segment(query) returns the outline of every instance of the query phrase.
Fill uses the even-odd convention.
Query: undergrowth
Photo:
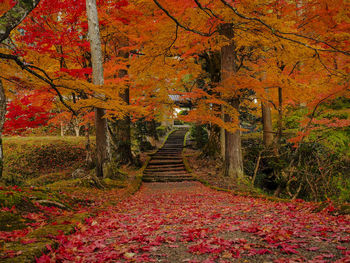
[[[51,177],[60,176],[57,172],[67,171],[70,172],[81,165],[85,158],[85,143],[84,138],[67,137],[11,137],[4,139],[4,173],[2,179],[6,184],[17,185],[22,185],[26,180],[31,179],[35,180],[39,175],[50,174],[51,180],[56,180],[60,178],[53,178]]]

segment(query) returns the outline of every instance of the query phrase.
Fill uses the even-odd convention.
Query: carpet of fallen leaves
[[[85,223],[77,225],[75,233],[69,236],[61,235],[56,237],[60,244],[57,250],[53,250],[48,254],[38,258],[36,262],[178,262],[350,262],[350,217],[330,214],[331,207],[319,213],[312,213],[316,205],[298,200],[294,202],[274,202],[249,197],[237,196],[230,193],[214,191],[196,182],[183,182],[181,183],[158,183],[144,184],[139,192],[106,211],[101,211],[96,217],[86,219]]]
[[[105,209],[116,204],[121,200],[127,197],[135,190],[133,185],[127,185],[123,188],[115,188],[103,190],[95,189],[91,188],[77,187],[66,188],[65,191],[56,192],[53,194],[48,190],[43,190],[39,188],[29,187],[25,187],[21,188],[17,186],[0,187],[0,197],[2,197],[0,204],[0,213],[7,213],[8,217],[8,221],[0,220],[1,227],[0,230],[0,261],[17,257],[28,253],[25,246],[19,246],[18,243],[23,245],[30,244],[34,245],[48,239],[55,238],[54,233],[58,232],[63,233],[66,229],[71,230],[81,218]],[[38,195],[50,201],[58,202],[67,209],[52,206],[52,203],[41,204],[35,199],[40,199]],[[6,202],[10,201],[17,198],[17,204],[9,207]],[[7,226],[14,229],[5,230]],[[20,250],[12,250],[13,246]],[[46,246],[51,249],[50,245]]]

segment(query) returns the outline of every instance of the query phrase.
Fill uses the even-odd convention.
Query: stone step
[[[179,153],[159,153],[153,156],[154,157],[167,157],[167,159],[179,158],[181,157],[181,154]]]
[[[181,160],[154,160],[152,159],[149,163],[149,165],[155,165],[170,164],[183,164],[183,161]]]
[[[170,151],[172,152],[168,151],[160,151],[155,154],[153,155],[161,155],[165,154],[170,155],[181,155],[181,151]]]
[[[193,177],[189,174],[187,172],[183,163],[182,155],[183,145],[183,140],[187,130],[178,130],[171,134],[161,149],[158,150],[152,157],[144,171],[143,181],[148,182],[175,182],[180,181],[193,180]]]
[[[183,149],[175,148],[162,148],[156,152],[181,152],[182,150]]]
[[[160,155],[164,154],[173,155],[180,155],[181,153],[181,151],[160,151],[155,154],[153,155]]]
[[[153,168],[151,169],[162,168],[177,168],[181,167],[183,168],[185,167],[184,164],[180,163],[182,164],[168,164],[156,165],[152,164],[148,165],[147,169],[148,168]]]
[[[145,182],[175,182],[188,181],[192,181],[195,179],[192,177],[168,177],[163,176],[159,177],[144,177],[143,180]]]
[[[163,171],[164,172],[144,172],[144,176],[191,176],[185,171],[171,172],[167,172]]]
[[[169,156],[159,155],[154,155],[152,158],[152,160],[168,160],[172,161],[177,160],[182,160],[183,158],[179,156],[167,157]]]
[[[157,167],[159,168],[147,168],[143,171],[146,172],[172,172],[185,171],[185,168],[183,167],[171,168],[165,167],[161,168]]]

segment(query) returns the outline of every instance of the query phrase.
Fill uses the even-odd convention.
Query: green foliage
[[[286,111],[285,116],[283,120],[284,128],[287,129],[296,129],[300,127],[300,123],[304,118],[308,111],[307,108],[303,107],[288,107]]]
[[[163,131],[162,126],[157,127],[159,124],[152,120],[153,121],[147,121],[143,118],[137,121],[133,124],[132,131],[132,147],[134,151],[146,151],[154,149],[154,145],[152,145],[148,139],[150,137],[154,139],[154,140],[158,140],[158,136],[163,136]],[[164,134],[167,133],[165,129]]]
[[[255,181],[256,186],[272,194],[278,187],[282,190],[281,195],[288,198],[295,197],[316,201],[323,201],[331,198],[336,201],[349,202],[350,194],[350,161],[347,157],[323,144],[310,141],[302,143],[299,148],[295,148],[290,144],[285,142],[280,145],[278,154],[272,149],[264,149],[261,139],[245,138],[242,142],[244,158],[244,168],[245,174],[251,177],[253,176],[259,153],[261,154],[261,158]]]
[[[157,134],[159,137],[163,137],[167,134],[168,128],[165,126],[159,126],[156,128]]]
[[[202,149],[208,142],[208,133],[205,127],[205,125],[193,125],[191,128],[191,136],[194,141],[196,146],[198,149]]]
[[[256,165],[259,152],[261,152],[263,148],[262,140],[258,138],[249,138],[245,137],[243,137],[241,142],[242,144],[242,149],[244,164],[244,174],[245,174],[251,177],[253,176],[255,167]],[[255,182],[257,186],[261,186],[262,184],[261,182],[263,174],[262,169],[259,169],[256,180],[256,182]]]
[[[311,134],[310,136],[310,140],[316,139],[320,137],[323,139],[323,144],[324,144],[329,148],[338,153],[346,155],[350,157],[350,150],[349,146],[350,144],[350,127],[346,127],[348,128],[321,131],[323,132],[316,134]]]
[[[332,199],[341,201],[342,202],[349,202],[350,204],[350,177],[349,175],[347,176],[339,174],[339,176],[334,176],[333,179],[334,186],[335,184],[337,188],[337,192],[332,197]]]
[[[349,109],[350,107],[350,98],[343,97],[339,97],[335,99],[330,103],[328,104],[327,108],[335,110]]]

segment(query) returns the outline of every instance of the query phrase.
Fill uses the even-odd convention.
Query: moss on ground
[[[26,186],[42,186],[53,183],[59,180],[63,180],[71,178],[71,177],[70,173],[58,172],[54,172],[56,173],[51,173],[42,175],[37,177],[31,178],[25,181],[24,184]]]
[[[35,241],[31,243],[21,242],[8,242],[3,245],[2,250],[4,254],[13,254],[13,257],[5,258],[4,257],[2,262],[33,262],[37,258],[41,256],[43,252],[46,252],[48,246],[54,247],[57,245],[53,239],[52,241],[52,237],[62,233],[64,234],[68,234],[73,232],[77,223],[82,222],[86,218],[90,216],[88,213],[79,213],[69,216],[63,216],[58,218],[54,224],[49,224],[39,228],[35,230],[26,236],[24,240],[31,240]],[[1,259],[1,253],[0,256]]]
[[[108,178],[105,178],[102,180],[105,185],[109,188],[123,188],[127,187],[127,181],[125,180],[116,180]]]
[[[25,223],[29,222],[29,220],[23,219],[20,214],[4,211],[0,211],[0,231],[11,231],[19,229],[22,229],[27,227]]]
[[[47,238],[58,235],[58,234],[62,233],[67,234],[72,232],[77,223],[81,222],[81,221],[89,216],[89,214],[87,213],[79,213],[69,216],[65,216],[59,217],[56,221],[35,230],[28,235],[29,238],[35,238],[39,239],[43,238]]]
[[[37,209],[31,200],[21,192],[8,190],[0,190],[0,207],[5,207],[10,208],[15,207],[17,211],[26,212],[30,212],[37,211]]]
[[[15,242],[7,243],[4,247],[5,251],[12,251],[15,256],[7,258],[3,258],[1,262],[8,263],[21,263],[32,262],[36,259],[34,258],[39,258],[42,254],[43,252],[47,251],[47,246],[54,246],[54,242],[52,240],[48,239],[42,239],[41,241],[27,244],[23,244],[19,242]]]
[[[73,187],[79,186],[80,182],[80,179],[78,178],[76,179],[71,179],[58,181],[50,184],[47,184],[46,187],[47,189],[56,190],[60,190],[68,188]]]

